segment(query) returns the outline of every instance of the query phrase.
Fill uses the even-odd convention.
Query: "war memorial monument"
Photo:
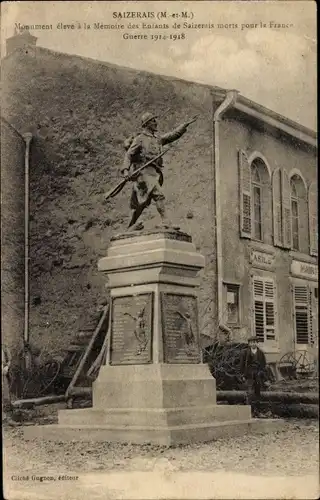
[[[167,134],[158,137],[156,116],[146,112],[141,120],[142,132],[125,144],[126,153],[121,171],[124,179],[105,196],[115,196],[128,181],[132,181],[131,209],[132,213],[127,231],[113,237],[105,257],[99,259],[98,268],[105,276],[110,295],[110,311],[107,356],[93,385],[93,407],[59,411],[58,424],[25,427],[25,437],[64,441],[71,440],[144,443],[167,445],[203,442],[226,436],[234,436],[249,432],[264,432],[278,429],[282,422],[265,419],[252,419],[250,405],[217,405],[215,380],[202,360],[198,320],[197,295],[200,282],[199,273],[204,267],[205,259],[196,249],[190,236],[171,224],[165,211],[165,201],[161,187],[163,179],[162,146],[179,139],[196,117]],[[147,230],[138,219],[153,200],[161,218],[161,225]]]

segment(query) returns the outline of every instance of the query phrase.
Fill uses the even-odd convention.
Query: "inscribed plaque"
[[[165,363],[200,363],[201,360],[199,342],[197,301],[196,297],[169,293],[161,293],[161,300],[162,323],[163,333],[164,359]]]
[[[153,310],[153,293],[135,295],[112,298],[111,340],[110,359],[110,365],[135,364],[144,364],[152,362],[152,341],[153,319],[152,308]]]

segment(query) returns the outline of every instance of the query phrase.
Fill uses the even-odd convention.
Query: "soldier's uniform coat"
[[[144,129],[133,139],[125,155],[124,161],[121,172],[128,169],[130,174],[161,153],[163,146],[179,139],[187,130],[187,126],[184,123],[172,131],[163,135],[155,134],[148,130]],[[148,206],[152,200],[158,200],[165,199],[161,187],[163,183],[163,159],[160,157],[140,172],[133,180],[133,185],[130,203],[130,208],[134,210],[143,205]]]

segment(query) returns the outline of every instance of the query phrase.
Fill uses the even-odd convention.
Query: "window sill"
[[[304,344],[299,344],[295,343],[295,350],[296,352],[303,351],[310,349],[311,349],[315,346],[314,345],[310,343]]]
[[[251,243],[251,248],[254,250],[260,250],[270,254],[270,255],[274,255],[275,249],[272,245],[269,244],[262,241],[255,240],[251,240],[252,244]]]
[[[287,246],[283,246],[285,245],[279,243],[275,243],[274,242],[273,247],[281,250],[286,252],[290,252],[291,250],[292,249]]]
[[[290,256],[295,259],[305,262],[310,263],[317,263],[317,257],[307,254],[293,250],[290,250]]]

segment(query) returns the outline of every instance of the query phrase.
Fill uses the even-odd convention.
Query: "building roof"
[[[245,97],[240,94],[234,105],[235,109],[244,113],[284,132],[312,146],[317,147],[317,135],[315,131],[269,109]]]
[[[17,38],[22,38],[28,40],[28,39],[31,41],[37,40],[37,37],[31,34],[28,30],[24,30],[23,32],[17,33],[13,35],[12,36],[7,38],[7,41],[19,37]]]

